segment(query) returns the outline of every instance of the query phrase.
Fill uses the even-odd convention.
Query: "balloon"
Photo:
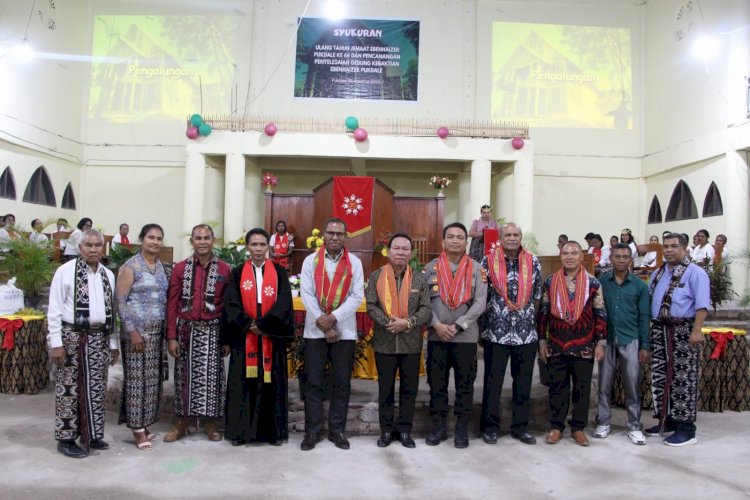
[[[523,148],[525,143],[524,142],[523,138],[519,137],[515,137],[512,141],[512,147],[517,150],[519,150]]]
[[[441,127],[439,128],[438,128],[436,133],[439,138],[444,139],[448,137],[449,135],[449,129],[445,127]]]
[[[367,131],[363,128],[356,128],[354,131],[354,137],[357,142],[363,142],[367,140],[368,135]]]
[[[189,126],[186,131],[186,135],[189,139],[193,139],[197,138],[199,134],[199,129],[195,126]]]
[[[198,127],[203,123],[203,120],[200,114],[194,114],[190,116],[190,121],[193,126]]]
[[[352,116],[348,116],[345,121],[345,125],[348,131],[352,131],[358,128],[359,124],[358,125],[358,120],[356,117]]]
[[[264,133],[268,136],[273,137],[277,132],[277,126],[273,123],[269,123],[265,126],[264,131]]]
[[[198,128],[198,130],[201,136],[207,136],[212,132],[212,128],[209,124],[205,123],[202,123]]]

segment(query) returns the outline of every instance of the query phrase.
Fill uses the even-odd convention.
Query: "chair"
[[[427,239],[424,237],[416,237],[412,239],[413,247],[416,252],[417,259],[420,265],[425,265],[428,261]]]

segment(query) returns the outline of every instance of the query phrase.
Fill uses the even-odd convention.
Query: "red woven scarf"
[[[350,288],[352,280],[352,267],[349,259],[348,250],[343,247],[341,257],[338,263],[332,281],[326,272],[325,257],[325,247],[321,247],[316,254],[314,260],[314,280],[316,297],[321,308],[326,314],[329,314],[340,305],[341,301],[346,297]]]
[[[396,279],[394,270],[391,264],[387,264],[382,267],[376,285],[376,289],[379,301],[385,312],[389,318],[404,318],[408,317],[408,303],[412,280],[412,270],[408,265],[406,266],[400,290],[397,289]]]
[[[269,258],[264,262],[263,281],[260,285],[256,282],[255,270],[251,261],[246,261],[241,272],[240,289],[241,297],[245,313],[254,320],[258,320],[257,303],[257,287],[261,286],[262,293],[261,302],[261,317],[266,315],[276,302],[278,291],[278,276],[274,265]],[[264,383],[271,383],[272,354],[273,346],[270,337],[266,335],[258,335],[248,330],[246,334],[245,345],[245,356],[246,378],[258,378],[259,344],[262,343]]]
[[[507,291],[508,286],[507,279],[507,269],[504,250],[502,246],[498,246],[489,254],[488,261],[489,271],[491,282],[496,291],[501,295],[506,305],[510,310],[514,311],[523,309],[530,301],[532,290],[533,266],[533,261],[532,254],[520,247],[518,255],[518,292],[515,304],[510,300]]]
[[[576,276],[575,289],[574,295],[571,300],[566,281],[566,274],[563,268],[556,272],[553,276],[550,288],[551,311],[553,315],[565,321],[570,325],[574,325],[579,319],[589,295],[588,276],[584,268],[581,266]]]
[[[451,309],[455,309],[470,300],[472,295],[473,277],[473,271],[472,262],[468,255],[463,255],[454,274],[451,270],[450,263],[444,250],[440,256],[437,263],[437,276],[441,299]]]
[[[289,234],[287,232],[280,236],[277,232],[274,242],[274,253],[287,253],[288,249]],[[287,257],[282,257],[274,259],[275,262],[279,263],[282,267],[286,267],[288,263]]]

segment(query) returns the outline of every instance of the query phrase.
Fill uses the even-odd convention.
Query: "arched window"
[[[720,194],[715,182],[712,182],[709,187],[707,194],[704,201],[702,216],[706,217],[723,215],[723,205]]]
[[[662,212],[659,201],[657,196],[655,195],[652,200],[648,215],[648,224],[661,223],[663,219],[662,218]]]
[[[679,181],[672,194],[667,211],[665,222],[689,219],[698,218],[697,208],[692,194],[687,184],[683,180]]]
[[[5,198],[15,200],[16,196],[15,181],[11,170],[8,165],[0,177],[0,198]]]
[[[56,200],[54,190],[48,174],[43,166],[40,166],[32,175],[30,180],[27,186],[23,197],[23,201],[51,206],[56,206]]]
[[[68,183],[66,187],[64,192],[62,201],[61,208],[65,209],[69,209],[76,210],[76,204],[75,197],[71,183]]]

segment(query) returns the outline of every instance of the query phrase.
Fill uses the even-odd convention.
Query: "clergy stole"
[[[240,290],[243,307],[246,314],[254,320],[266,315],[276,302],[278,290],[278,277],[274,264],[270,259],[265,259],[262,284],[257,283],[254,266],[251,261],[246,261],[242,269]],[[246,378],[258,378],[259,344],[262,342],[264,383],[271,383],[272,353],[273,345],[269,336],[256,334],[249,330],[246,332],[245,347],[245,356]],[[261,293],[260,316],[258,312],[257,287],[261,286]]]
[[[531,254],[522,248],[519,249],[518,258],[518,291],[515,303],[510,300],[508,293],[508,276],[504,250],[502,246],[498,246],[491,251],[488,257],[488,265],[491,282],[496,291],[501,295],[506,306],[512,311],[523,310],[530,301],[533,285],[532,281],[533,275],[533,259]]]
[[[353,272],[349,257],[348,250],[342,247],[342,254],[334,273],[333,280],[330,280],[326,270],[325,259],[325,247],[323,246],[315,255],[313,264],[314,268],[314,275],[315,291],[316,297],[321,308],[326,314],[329,314],[338,307],[348,294],[351,285]]]
[[[274,240],[274,253],[285,253],[288,251],[289,233],[285,233],[282,235],[276,234],[276,238]],[[283,267],[287,267],[288,263],[287,257],[274,259]]]
[[[450,309],[456,309],[461,305],[467,302],[471,299],[473,290],[473,270],[472,261],[467,255],[463,255],[454,274],[451,270],[450,262],[445,251],[443,251],[440,256],[437,263],[437,275],[441,299]]]

